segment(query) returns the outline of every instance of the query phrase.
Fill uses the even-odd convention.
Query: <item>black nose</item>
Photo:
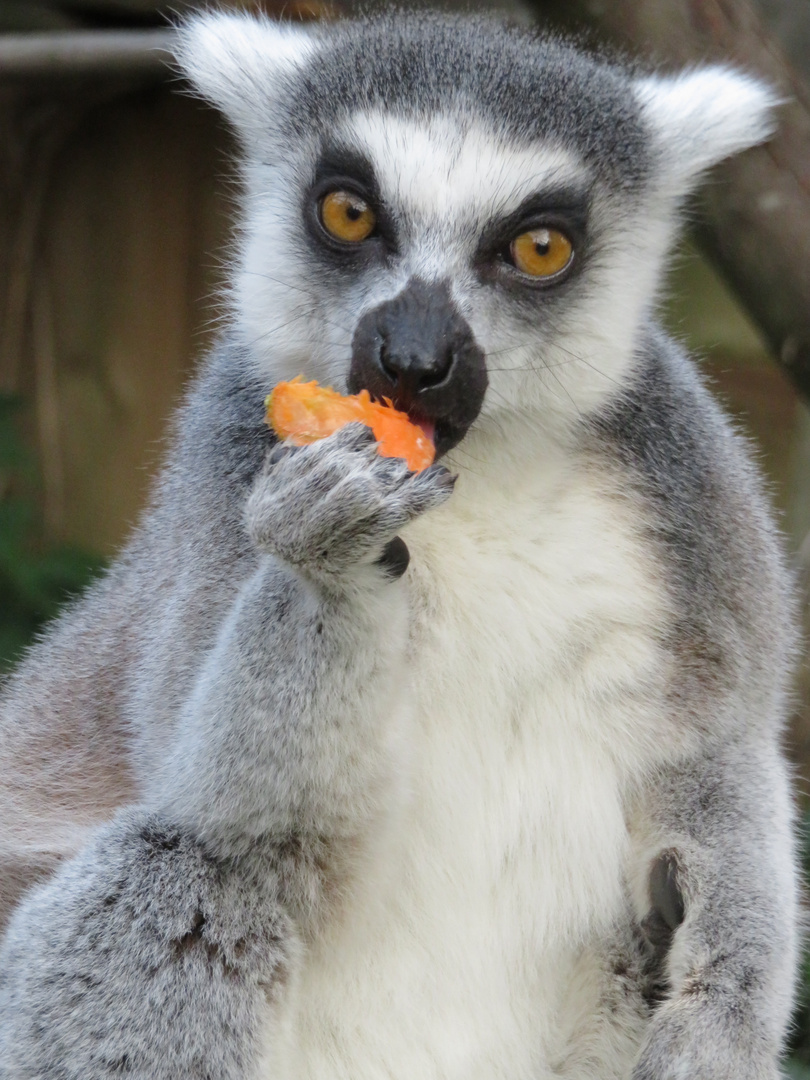
[[[429,283],[414,277],[397,296],[367,313],[358,324],[352,344],[352,363],[348,381],[351,392],[367,389],[375,398],[390,398],[400,408],[436,422],[438,450],[442,441],[445,449],[459,441],[480,410],[487,384],[485,360],[468,324],[455,305],[446,282]]]
[[[440,386],[452,377],[454,367],[475,347],[471,330],[453,302],[446,282],[428,283],[419,279],[412,279],[400,294],[365,315],[359,324],[354,338],[353,351],[366,377],[371,376],[377,389],[408,404],[414,403],[422,392]]]
[[[379,351],[379,364],[395,390],[415,399],[421,390],[439,385],[447,378],[453,365],[458,343],[448,340],[446,334],[424,333],[425,327],[420,327],[422,333],[408,337],[408,325],[403,326],[398,315],[389,315],[376,320],[380,340]]]

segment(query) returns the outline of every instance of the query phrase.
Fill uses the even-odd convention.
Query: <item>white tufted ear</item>
[[[298,24],[283,23],[266,18],[220,12],[213,12],[192,17],[177,28],[175,55],[181,69],[203,97],[219,107],[238,129],[245,131],[264,115],[276,97],[280,82],[304,64],[318,47],[311,33]]]
[[[774,132],[776,125],[773,110],[780,102],[778,95],[768,86],[746,75],[724,67],[708,67],[669,77],[650,76],[636,82],[636,92],[656,138],[667,182],[685,192],[703,171],[730,155],[764,141]]]

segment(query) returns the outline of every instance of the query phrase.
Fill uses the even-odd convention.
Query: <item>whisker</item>
[[[317,292],[275,277],[266,273],[260,273],[256,271],[243,271],[250,276],[256,276],[266,280],[271,281],[293,291],[300,293],[313,301],[319,301],[323,298]],[[324,322],[334,327],[344,333],[349,335],[353,332],[343,325],[319,313],[317,317]]]
[[[583,356],[576,354],[570,350],[555,342],[555,348],[568,354],[572,359],[572,361],[580,362],[584,364],[602,377],[618,385],[618,381],[614,379],[606,373],[602,371]],[[553,365],[556,366],[564,366],[562,365]]]
[[[251,349],[268,338],[303,318],[303,314],[296,314],[289,319],[263,332],[249,342],[244,343],[246,348]]]
[[[530,364],[526,365],[516,365],[512,366],[496,367],[487,364],[487,370],[490,372],[518,372],[522,371],[525,372],[530,371],[534,372],[536,370],[533,365]]]
[[[582,412],[577,405],[574,399],[563,382],[556,374],[552,366],[545,368],[554,379],[565,394],[568,397],[577,413],[582,417],[583,416]]]
[[[526,342],[520,342],[520,343],[507,347],[503,349],[487,351],[487,356],[495,356],[502,355],[517,351],[526,347]]]

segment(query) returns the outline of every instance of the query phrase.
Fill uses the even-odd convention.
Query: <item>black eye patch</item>
[[[383,202],[373,165],[366,156],[354,148],[336,143],[326,143],[314,167],[312,181],[304,197],[303,215],[311,236],[320,249],[345,262],[366,261],[374,256],[387,255],[396,251],[397,239],[393,221]],[[365,201],[374,213],[376,220],[374,236],[353,251],[342,245],[332,243],[320,223],[318,208],[321,201],[331,191],[347,191],[355,194]]]
[[[322,152],[315,166],[312,187],[319,188],[337,178],[351,183],[373,203],[380,203],[380,193],[373,165],[365,155],[353,148],[337,144],[328,144],[323,147]]]
[[[531,230],[546,227],[558,229],[568,236],[576,249],[582,248],[586,240],[590,201],[589,194],[581,189],[558,188],[533,194],[523,201],[517,209],[510,214],[492,221],[482,234],[475,256],[475,264],[483,268],[501,257],[516,237]]]

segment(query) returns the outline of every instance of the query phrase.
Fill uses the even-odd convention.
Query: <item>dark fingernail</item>
[[[436,464],[429,467],[424,475],[440,480],[449,486],[454,487],[458,478],[458,474],[452,474],[444,465]]]
[[[289,453],[293,448],[289,443],[283,442],[278,442],[268,452],[266,460],[268,464],[275,464]]]
[[[407,569],[410,559],[409,549],[401,537],[397,536],[386,544],[382,554],[375,564],[383,569],[391,580],[396,580],[402,577]]]

